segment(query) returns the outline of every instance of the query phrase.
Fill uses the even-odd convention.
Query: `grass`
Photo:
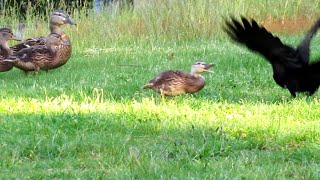
[[[66,32],[75,40],[81,35],[81,41],[74,41],[76,46],[80,48],[88,47],[104,47],[114,43],[131,44],[149,41],[149,43],[159,42],[186,41],[192,41],[195,39],[207,39],[216,38],[222,36],[221,28],[225,19],[232,15],[237,16],[241,15],[254,18],[260,22],[267,22],[270,20],[278,20],[282,22],[277,26],[282,26],[286,21],[295,24],[296,28],[306,30],[315,19],[320,15],[318,10],[320,5],[319,0],[285,0],[281,1],[275,0],[245,0],[232,3],[227,1],[215,0],[202,0],[196,1],[192,0],[170,1],[172,0],[158,1],[141,0],[136,2],[135,10],[119,11],[105,11],[100,17],[93,13],[93,9],[74,9],[72,17],[78,25],[77,32],[74,27]],[[31,11],[36,7],[28,7],[26,19],[26,30],[25,37],[31,37],[48,34],[48,28],[38,28],[47,26],[47,16],[38,16]],[[4,17],[0,19],[0,24],[13,27],[20,21],[17,14],[21,13],[14,7],[8,7],[7,13]],[[46,15],[52,13],[53,7],[42,8]],[[46,0],[39,0],[37,4],[47,4]],[[71,9],[62,3],[60,9]],[[103,42],[96,43],[96,38],[103,38]],[[290,28],[287,32],[296,32]]]
[[[229,178],[237,177],[258,178],[319,178],[319,128],[320,106],[318,94],[308,98],[302,95],[292,100],[288,92],[279,88],[272,80],[270,66],[259,57],[226,41],[206,42],[199,42],[171,47],[167,45],[153,49],[143,46],[132,48],[107,49],[94,54],[90,51],[76,51],[70,62],[62,68],[54,70],[48,73],[42,72],[37,77],[31,76],[26,77],[17,70],[1,74],[0,114],[1,158],[1,176],[11,178],[101,178],[107,176],[113,178]],[[217,64],[215,74],[206,74],[207,86],[199,94],[169,98],[163,104],[158,94],[147,90],[141,92],[140,87],[159,71],[170,68],[187,70],[192,62],[199,57]],[[175,59],[167,59],[167,53],[175,52]],[[139,66],[120,66],[134,64]]]
[[[179,29],[181,36],[175,31],[156,31],[156,27],[151,26],[151,22],[157,23],[156,19],[142,20],[151,29],[135,36],[141,26],[129,26],[130,18],[141,20],[138,13],[131,17],[125,14],[114,17],[105,16],[88,21],[94,15],[73,17],[79,24],[78,29],[71,27],[63,27],[72,39],[74,50],[71,60],[63,67],[47,72],[42,72],[37,76],[25,76],[17,69],[0,74],[0,177],[4,179],[15,178],[19,179],[70,178],[96,179],[100,178],[121,179],[238,179],[287,179],[318,179],[320,175],[320,155],[319,151],[320,131],[320,111],[319,92],[310,98],[301,94],[296,99],[292,99],[289,92],[277,86],[273,80],[271,68],[262,58],[232,43],[221,35],[220,26],[205,34],[194,26],[194,31],[190,31],[191,26]],[[207,84],[204,89],[197,94],[168,98],[163,102],[158,94],[150,90],[140,90],[141,86],[159,72],[168,69],[180,69],[188,71],[191,64],[199,58],[216,64],[215,74],[205,74]],[[286,36],[280,35],[284,42],[295,45],[300,41],[301,35]],[[27,35],[47,34],[47,29],[32,32],[34,20],[28,22]],[[317,51],[320,41],[317,36],[312,46],[313,58],[320,55]],[[185,19],[176,21],[177,26],[182,22],[189,22]],[[169,58],[170,53],[174,53],[174,59]],[[90,30],[89,25],[96,28]]]

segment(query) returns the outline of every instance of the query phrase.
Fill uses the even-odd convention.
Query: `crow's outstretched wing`
[[[290,67],[298,67],[302,66],[301,60],[300,60],[296,49],[295,49],[290,46],[283,44],[280,39],[269,32],[262,26],[259,26],[255,20],[252,20],[251,23],[245,18],[241,17],[241,22],[233,18],[229,21],[226,22],[226,26],[224,29],[231,39],[237,42],[246,46],[251,50],[259,53],[265,57],[271,64],[276,63],[280,63],[286,65]]]

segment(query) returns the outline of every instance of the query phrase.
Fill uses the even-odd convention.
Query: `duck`
[[[50,33],[56,33],[61,35],[65,33],[61,30],[61,25],[69,24],[72,25],[76,25],[76,23],[71,20],[66,12],[62,10],[56,10],[50,15],[49,26]],[[20,43],[10,47],[10,48],[13,52],[17,52],[24,48],[27,48],[31,46],[40,45],[45,45],[46,36],[41,36],[39,37],[35,37],[27,39],[24,41]],[[67,40],[67,35],[66,38]]]
[[[0,28],[0,50],[1,48],[0,55],[0,72],[3,72],[11,70],[13,67],[13,65],[9,63],[2,61],[6,58],[13,54],[12,50],[9,47],[8,42],[9,40],[13,40],[20,41],[20,39],[19,39],[13,34],[11,29],[7,28]]]
[[[163,96],[176,96],[187,93],[195,93],[201,90],[205,85],[205,78],[201,74],[205,72],[214,73],[210,68],[216,65],[208,63],[200,60],[193,63],[191,67],[191,72],[189,73],[178,70],[171,70],[165,71],[160,73],[141,88],[146,89],[150,88],[159,93]]]
[[[26,73],[24,74],[28,74],[29,71],[34,71],[35,75],[37,75],[38,74],[40,70],[46,70],[46,71],[50,69],[60,62],[61,58],[63,58],[66,56],[60,51],[59,46],[63,45],[66,46],[70,46],[68,41],[65,40],[64,37],[56,33],[51,33],[46,37],[45,44],[46,45],[40,45],[32,46],[28,48],[25,48],[3,60],[5,62],[10,63],[15,67],[20,69]]]
[[[59,51],[60,57],[58,62],[50,64],[48,68],[49,69],[54,69],[62,66],[67,63],[67,62],[70,58],[72,53],[72,47],[71,42],[69,36],[65,34],[65,32],[61,29],[61,25],[67,24],[72,25],[76,25],[76,23],[71,20],[66,12],[62,10],[56,10],[50,15],[49,28],[51,33],[55,33],[61,36],[62,40],[64,43],[57,46],[57,51]],[[35,38],[30,38],[25,41],[15,45],[9,48],[14,52],[12,53],[14,53],[18,52],[23,49],[26,48],[33,47],[31,46],[45,45],[46,37],[33,37]],[[0,68],[1,70],[1,65]]]

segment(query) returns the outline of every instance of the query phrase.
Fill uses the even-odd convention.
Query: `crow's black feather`
[[[297,48],[294,48],[288,45],[283,44],[280,39],[268,31],[263,26],[259,26],[255,20],[250,21],[242,16],[240,22],[234,18],[231,18],[231,21],[226,21],[226,25],[223,30],[228,34],[231,39],[245,46],[252,51],[260,54],[265,57],[268,62],[272,65],[273,71],[273,77],[278,85],[289,90],[292,96],[295,97],[297,92],[308,92],[311,96],[317,90],[320,84],[320,62],[310,63],[310,42],[320,26],[320,19],[314,24]]]

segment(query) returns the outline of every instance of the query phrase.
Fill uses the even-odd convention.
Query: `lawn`
[[[180,37],[172,31],[163,36],[153,32],[149,37],[143,32],[136,38],[134,33],[111,35],[116,27],[110,27],[105,36],[98,27],[91,32],[86,29],[88,22],[76,17],[78,28],[70,27],[64,28],[71,37],[74,49],[72,57],[68,63],[59,69],[52,70],[47,73],[43,71],[37,76],[32,75],[26,76],[17,69],[0,74],[0,179],[43,179],[47,178],[76,179],[163,179],[243,179],[320,179],[320,111],[319,92],[310,97],[301,94],[293,100],[288,91],[277,86],[273,80],[271,66],[261,57],[229,41],[221,32],[194,37],[198,32],[194,30],[189,39],[185,33]],[[189,71],[192,63],[199,59],[216,64],[213,74],[204,74],[207,83],[204,89],[196,94],[167,98],[162,102],[160,95],[150,90],[141,90],[141,87],[159,72],[170,69],[178,69]],[[285,43],[297,45],[303,34],[288,35],[279,34]],[[315,36],[312,46],[312,57],[320,56],[318,50],[320,43],[319,36]],[[101,21],[112,23],[124,22],[119,18]],[[98,23],[96,19],[92,22],[95,28]],[[111,38],[104,41],[98,39],[107,37]]]

